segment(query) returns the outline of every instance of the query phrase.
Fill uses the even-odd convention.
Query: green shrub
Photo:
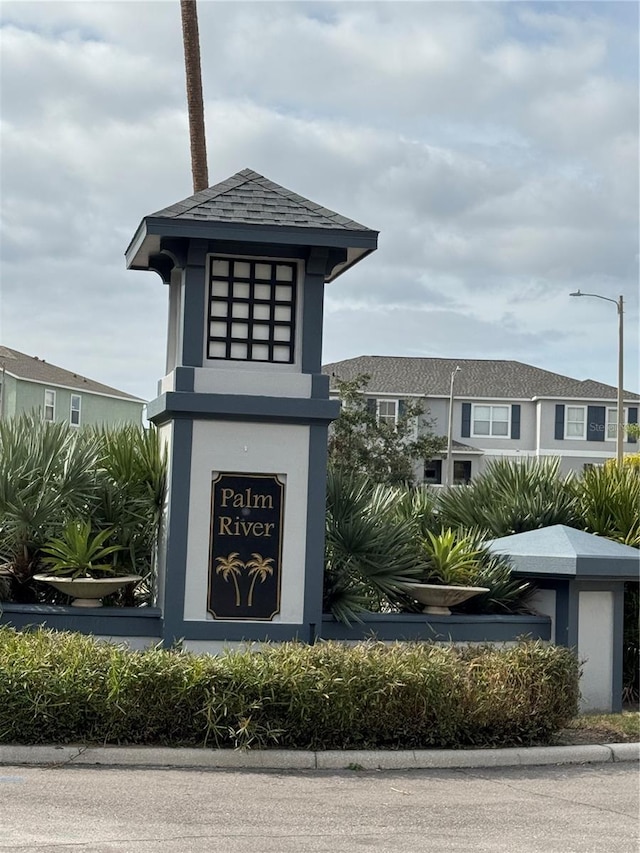
[[[310,749],[459,747],[513,745],[545,742],[577,713],[578,665],[570,650],[526,641],[508,649],[447,647],[425,644],[360,644],[352,648],[328,642],[311,646],[287,644],[215,657],[155,649],[135,653],[79,635],[38,630],[27,634],[0,627],[0,743],[114,743]]]
[[[34,585],[30,578],[42,568],[43,547],[52,540],[62,538],[65,525],[90,520],[92,537],[100,536],[102,531],[110,531],[105,547],[118,546],[119,573],[136,573],[144,578],[133,593],[132,586],[117,595],[117,604],[148,603],[152,595],[157,547],[166,487],[166,459],[155,430],[128,425],[110,429],[74,428],[68,424],[44,422],[32,414],[0,421],[0,560],[11,567],[14,583],[0,587],[0,599],[9,596],[21,602],[66,603],[67,596]]]
[[[474,478],[467,487],[442,490],[438,504],[439,517],[443,527],[475,529],[491,538],[510,535],[558,524],[580,528],[573,475],[562,477],[559,473],[560,458],[515,462],[508,459],[496,459],[489,462],[482,474]]]

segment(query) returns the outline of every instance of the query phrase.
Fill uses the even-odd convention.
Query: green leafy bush
[[[144,577],[134,594],[131,588],[118,594],[124,603],[135,604],[134,595],[146,601],[151,597],[158,539],[166,488],[166,461],[155,429],[144,430],[130,424],[114,429],[74,428],[62,423],[47,423],[30,414],[0,422],[0,561],[9,565],[14,579],[8,592],[4,587],[0,591],[3,597],[10,594],[18,601],[30,603],[44,600],[51,603],[66,601],[66,596],[33,585],[30,578],[42,568],[45,545],[65,539],[67,524],[73,527],[86,520],[91,521],[91,539],[102,538],[104,547],[118,546],[118,574],[136,573]],[[108,538],[101,534],[108,530]]]
[[[114,743],[312,749],[459,747],[523,745],[548,742],[577,712],[579,667],[574,655],[567,649],[527,641],[503,650],[489,647],[457,648],[423,644],[361,644],[351,647],[326,642],[314,646],[287,644],[215,657],[155,649],[135,653],[79,635],[40,630],[28,634],[0,627],[0,743]]]
[[[594,467],[585,471],[578,485],[578,503],[582,529],[640,549],[640,471],[631,465],[608,464],[601,467]]]
[[[348,624],[357,621],[361,612],[388,609],[391,598],[401,590],[404,583],[419,580],[420,568],[414,543],[414,526],[396,513],[395,506],[404,489],[381,485],[374,486],[368,477],[330,469],[328,473],[323,604],[324,611],[332,613],[337,619]]]
[[[531,460],[518,463],[505,459],[497,459],[490,462],[483,473],[475,477],[467,487],[443,490],[438,503],[438,514],[443,526],[455,528],[477,529],[490,538],[505,536],[558,524],[580,528],[580,518],[577,506],[573,475],[561,477],[559,473],[559,458],[540,460]]]

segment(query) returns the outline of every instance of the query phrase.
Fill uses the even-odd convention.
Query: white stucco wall
[[[578,595],[578,655],[580,662],[584,661],[581,683],[581,710],[588,712],[610,712],[612,708],[612,692],[613,664],[614,594],[610,591],[580,591]]]
[[[281,611],[272,619],[274,623],[301,623],[303,619],[309,443],[309,427],[303,426],[204,421],[195,421],[193,427],[189,524],[188,529],[184,620],[210,621],[214,618],[207,611],[207,597],[212,475],[221,472],[278,474],[285,483],[283,548],[281,583]]]
[[[551,631],[550,642],[555,645],[556,639],[556,591],[551,589],[537,589],[529,600],[528,604],[532,611],[539,614],[548,616],[551,620]]]

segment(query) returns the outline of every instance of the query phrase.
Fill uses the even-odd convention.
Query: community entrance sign
[[[329,380],[321,371],[322,329],[324,286],[377,248],[377,233],[247,170],[143,219],[126,253],[128,268],[157,271],[170,292],[166,374],[160,381],[158,396],[148,405],[147,416],[155,424],[168,455],[169,473],[164,532],[158,560],[158,602],[163,618],[163,639],[168,645],[180,639],[187,648],[214,651],[232,640],[314,640],[322,619],[327,433],[329,423],[339,415],[339,402],[329,400]]]
[[[212,486],[211,551],[209,569],[208,612],[218,619],[236,619],[243,617],[249,619],[270,620],[280,611],[280,590],[283,530],[284,484],[277,475],[258,475],[221,473],[214,478]]]

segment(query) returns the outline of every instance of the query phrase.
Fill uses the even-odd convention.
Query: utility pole
[[[180,0],[184,49],[191,158],[194,193],[209,187],[208,176],[206,142],[199,37],[196,0]]]
[[[454,383],[456,374],[462,369],[457,365],[451,374],[450,384],[448,428],[447,438],[448,440],[446,468],[446,485],[449,487],[453,485],[454,477],[453,454],[453,416],[454,394]]]

